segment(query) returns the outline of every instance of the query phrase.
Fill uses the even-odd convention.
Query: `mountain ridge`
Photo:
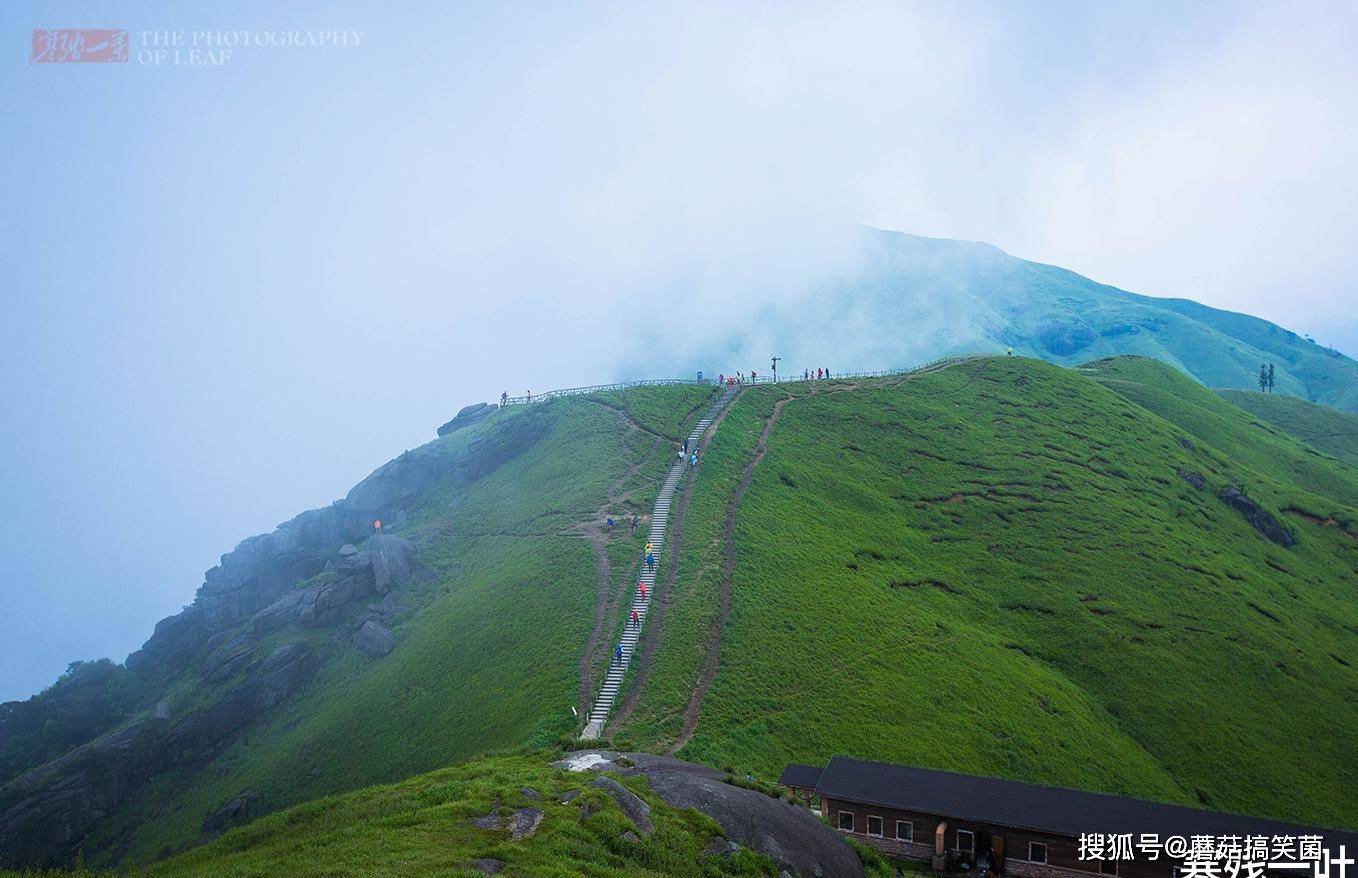
[[[893,367],[955,354],[1013,351],[1070,367],[1101,356],[1147,355],[1185,371],[1207,387],[1255,389],[1260,364],[1276,364],[1276,390],[1349,412],[1358,412],[1358,362],[1261,318],[1202,305],[1190,299],[1153,297],[1101,283],[1060,266],[1023,259],[989,243],[922,236],[865,226],[855,266],[829,278],[800,300],[768,304],[753,320],[724,334],[721,342],[699,352],[702,361],[725,361],[730,351],[757,352],[761,364],[767,351],[778,351],[789,374],[800,374],[804,362],[813,370],[833,356],[835,369]]]

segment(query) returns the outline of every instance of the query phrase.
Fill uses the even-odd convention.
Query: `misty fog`
[[[770,353],[786,354],[783,368],[875,369],[910,364],[921,339],[904,337],[890,350],[857,344],[865,317],[826,293],[861,269],[864,225],[983,242],[1144,294],[1181,296],[1267,318],[1353,353],[1358,346],[1352,279],[1358,258],[1355,9],[1343,4],[1145,4],[1132,13],[1086,4],[707,4],[676,7],[447,4],[233,4],[228,8],[23,0],[0,7],[10,55],[3,66],[1,290],[0,361],[6,376],[0,590],[0,699],[28,697],[77,659],[127,656],[163,617],[190,601],[204,571],[242,538],[338,497],[380,463],[427,440],[462,405],[499,396],[629,378],[766,367]],[[240,49],[220,68],[124,64],[29,65],[21,54],[31,28],[81,26],[145,29],[351,28],[365,35],[357,47]],[[914,333],[981,334],[984,322],[962,299],[942,299]],[[816,314],[824,333],[788,339],[767,317],[775,305]]]

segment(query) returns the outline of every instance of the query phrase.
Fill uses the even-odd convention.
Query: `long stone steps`
[[[606,722],[612,711],[636,647],[654,596],[655,569],[647,569],[644,554],[636,582],[646,585],[644,598],[639,587],[633,589],[632,600],[621,635],[609,657],[609,668],[584,727],[582,737],[588,739],[601,737]],[[655,502],[648,535],[658,565],[663,546],[670,508],[676,488],[690,464],[686,457],[672,464]],[[740,389],[738,385],[724,388],[716,401],[697,423],[688,437],[689,453],[695,452],[701,438],[715,419]],[[631,624],[631,611],[637,612],[638,624]],[[616,649],[622,650],[619,659]]]

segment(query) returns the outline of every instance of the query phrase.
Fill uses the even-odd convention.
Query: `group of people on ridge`
[[[731,386],[758,383],[758,373],[752,370],[747,377],[744,372],[738,371],[733,375],[719,374],[717,381],[717,386]],[[831,373],[828,367],[819,367],[815,370],[804,369],[803,380],[822,380],[831,378]]]

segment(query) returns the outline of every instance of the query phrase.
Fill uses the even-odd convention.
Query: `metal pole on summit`
[[[776,356],[772,356],[772,364],[773,382],[777,384],[777,364],[782,357]]]

